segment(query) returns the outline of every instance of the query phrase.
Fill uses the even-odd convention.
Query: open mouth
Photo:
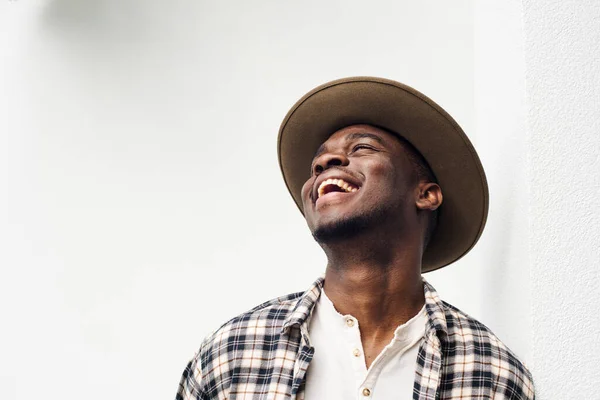
[[[329,193],[337,192],[344,193],[350,193],[355,192],[359,190],[356,186],[342,179],[327,179],[320,184],[317,191],[317,199],[321,198]]]

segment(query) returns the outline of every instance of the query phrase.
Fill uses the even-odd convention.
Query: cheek
[[[301,190],[301,197],[304,207],[306,203],[310,201],[310,197],[312,189],[313,182],[312,178],[307,181],[304,184]]]
[[[378,185],[384,185],[388,187],[392,184],[393,185],[396,178],[395,173],[394,166],[388,163],[371,162],[365,165],[367,179]]]
[[[402,172],[403,166],[399,166],[392,163],[370,163],[368,166],[368,180],[374,185],[376,190],[370,190],[370,195],[380,198],[397,199],[405,198],[409,190],[409,176],[408,176]]]

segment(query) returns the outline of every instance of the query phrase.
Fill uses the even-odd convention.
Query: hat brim
[[[484,171],[475,149],[463,131],[450,115],[429,98],[409,86],[386,79],[370,77],[352,77],[329,82],[314,89],[301,98],[291,109],[281,124],[278,140],[278,156],[281,170],[288,189],[302,213],[301,187],[310,176],[310,165],[317,149],[333,133],[347,126],[359,124],[370,124],[398,134],[410,142],[423,156],[429,164],[437,179],[443,194],[443,202],[439,210],[437,226],[423,255],[422,262],[422,272],[432,271],[452,263],[464,256],[477,242],[485,226],[488,210],[488,187]]]

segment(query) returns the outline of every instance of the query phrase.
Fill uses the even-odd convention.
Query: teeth
[[[342,179],[327,179],[321,183],[318,189],[318,197],[321,197],[324,193],[324,188],[328,185],[332,184],[337,186],[343,189],[347,192],[355,192],[359,189],[350,184]]]

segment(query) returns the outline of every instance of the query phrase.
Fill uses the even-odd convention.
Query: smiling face
[[[381,129],[368,125],[355,125],[341,129],[329,137],[318,150],[311,167],[311,175],[302,188],[303,209],[307,223],[317,241],[322,242],[355,234],[371,227],[412,225],[418,222],[417,214],[419,195],[419,178],[403,144],[397,137]]]

